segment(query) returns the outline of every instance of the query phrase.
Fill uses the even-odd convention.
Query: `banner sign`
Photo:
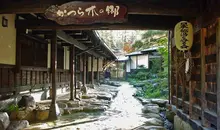
[[[186,21],[182,21],[177,24],[176,25],[174,31],[175,31],[174,34],[175,43],[178,50],[184,51],[188,50],[192,47],[193,41],[193,28],[192,24]]]

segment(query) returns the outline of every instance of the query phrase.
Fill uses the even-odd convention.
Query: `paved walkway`
[[[132,95],[134,94],[136,90],[126,82],[121,82],[122,86],[119,89],[118,95],[117,96],[114,100],[109,109],[105,112],[99,117],[99,120],[87,123],[67,126],[63,128],[53,129],[56,130],[104,130],[126,130],[134,128],[141,125],[145,122],[146,118],[145,118],[141,116],[142,111],[141,113],[142,106],[140,102],[135,99]]]

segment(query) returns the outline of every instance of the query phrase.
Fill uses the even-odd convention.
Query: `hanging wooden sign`
[[[174,35],[175,43],[178,50],[184,51],[188,50],[192,47],[193,41],[193,29],[192,24],[186,21],[182,21],[178,23],[175,27],[174,32],[175,30]]]
[[[104,23],[121,23],[126,21],[127,9],[125,6],[119,5],[109,2],[70,2],[64,4],[60,6],[56,6],[54,5],[49,7],[45,12],[45,16],[49,19],[55,21],[59,24],[63,25],[76,24],[85,24]]]

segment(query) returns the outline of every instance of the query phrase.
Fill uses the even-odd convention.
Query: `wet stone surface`
[[[146,107],[138,100],[132,96],[135,92],[137,90],[126,82],[120,82],[121,86],[119,87],[107,85],[102,85],[93,89],[88,89],[87,95],[80,101],[76,101],[70,102],[65,100],[70,95],[64,96],[59,100],[68,105],[67,109],[65,104],[60,105],[65,108],[63,113],[67,115],[61,116],[59,120],[53,122],[49,122],[36,124],[32,124],[27,130],[37,130],[43,128],[43,129],[66,130],[128,130],[135,129],[133,130],[160,129],[164,130],[164,119],[159,114],[159,105],[155,104],[150,105],[151,102],[144,104],[150,106],[157,106],[152,109],[157,109],[156,112],[148,111],[144,113],[141,111]],[[102,98],[98,98],[101,94]],[[103,96],[107,96],[104,99]]]

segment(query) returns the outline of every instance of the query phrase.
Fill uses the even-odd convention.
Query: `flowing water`
[[[72,125],[57,129],[55,130],[129,130],[139,126],[143,124],[146,120],[146,118],[142,117],[142,113],[141,111],[142,107],[143,107],[141,103],[132,96],[135,93],[136,89],[132,87],[132,86],[125,82],[122,82],[120,88],[119,86],[119,90],[118,94],[111,104],[109,109],[105,112],[100,115],[99,116],[99,120],[93,122],[75,125]]]

